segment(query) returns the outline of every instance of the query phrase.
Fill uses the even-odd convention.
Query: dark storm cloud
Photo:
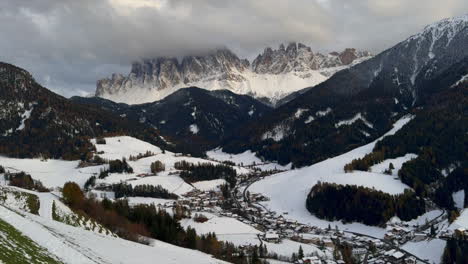
[[[378,52],[420,30],[424,25],[443,18],[468,13],[468,2],[461,0],[448,0],[443,2],[434,0],[292,0],[239,0],[235,1],[225,0],[2,0],[0,6],[0,60],[16,64],[32,72],[38,81],[48,87],[67,95],[83,92],[93,92],[96,80],[115,72],[128,72],[129,62],[142,57],[165,56],[178,56],[203,53],[217,47],[228,46],[244,56],[254,54],[268,45],[277,45],[281,42],[300,41],[311,45],[314,49],[326,51],[354,47]]]

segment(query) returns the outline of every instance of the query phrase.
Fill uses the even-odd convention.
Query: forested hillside
[[[88,139],[105,135],[127,134],[137,137],[161,146],[166,146],[156,130],[96,108],[77,104],[50,91],[38,84],[28,72],[12,65],[0,62],[0,100],[2,107],[0,111],[0,153],[13,157],[18,157],[22,158],[31,157],[74,159],[85,159],[90,157],[88,153],[94,149]]]

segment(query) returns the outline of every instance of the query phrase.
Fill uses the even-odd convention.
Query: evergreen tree
[[[304,254],[302,246],[300,244],[299,248],[298,253],[297,257],[298,255],[298,259],[303,259],[304,258]]]
[[[254,264],[261,264],[260,257],[259,259],[258,253],[258,249],[257,245],[255,245],[252,250],[252,254],[251,263]]]
[[[434,226],[435,225],[431,225],[430,230],[430,235],[431,237],[435,237],[436,235],[436,230]]]

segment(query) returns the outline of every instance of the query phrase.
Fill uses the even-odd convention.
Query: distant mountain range
[[[288,94],[301,89],[321,83],[338,71],[370,58],[371,53],[354,49],[346,49],[341,52],[334,52],[327,54],[315,53],[304,44],[291,43],[286,46],[282,45],[277,49],[267,48],[250,63],[248,60],[240,58],[228,49],[220,49],[204,55],[184,57],[180,60],[176,58],[163,57],[147,59],[133,63],[130,75],[113,74],[111,78],[97,81],[96,96],[129,104],[140,104],[160,100],[181,88],[192,86],[200,87],[209,90],[215,90],[226,89],[238,94],[250,95],[273,105]]]

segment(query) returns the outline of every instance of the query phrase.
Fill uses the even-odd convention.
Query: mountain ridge
[[[468,55],[468,51],[464,48],[468,42],[468,19],[463,16],[437,22],[427,27],[420,33],[408,38],[368,60],[337,73],[327,80],[312,88],[307,88],[303,93],[282,105],[260,120],[258,120],[239,130],[238,137],[224,143],[225,151],[238,153],[247,150],[255,151],[265,159],[278,161],[284,165],[292,161],[297,166],[304,166],[328,158],[331,153],[338,154],[373,140],[387,130],[396,118],[416,107],[424,105],[425,99],[436,92],[450,87],[447,82],[451,80],[458,80],[464,75],[462,71],[466,66],[465,62]],[[429,84],[436,81],[442,84],[437,87]],[[435,29],[440,31],[436,38],[432,36]],[[458,70],[451,69],[458,64]],[[437,81],[446,78],[445,82]],[[330,146],[330,142],[337,143]]]
[[[310,47],[292,42],[286,48],[283,44],[277,49],[267,48],[250,63],[247,59],[242,59],[226,48],[217,50],[202,56],[186,56],[181,59],[168,57],[160,57],[152,59],[145,59],[133,63],[130,75],[114,74],[110,78],[98,80],[95,95],[118,102],[133,104],[145,103],[159,100],[181,88],[195,86],[211,90],[227,89],[239,94],[245,94],[260,98],[268,98],[272,104],[288,94],[302,88],[315,85],[325,80],[338,71],[357,63],[370,57],[370,53],[347,48],[342,53],[334,52],[328,54],[314,53]]]
[[[33,157],[75,159],[85,159],[87,154],[93,150],[88,138],[111,134],[117,134],[124,133],[141,137],[161,146],[166,146],[155,129],[144,127],[135,122],[98,109],[77,104],[43,87],[37,83],[29,72],[11,64],[0,62],[0,101],[2,106],[0,110],[0,153],[19,158]]]
[[[110,100],[97,97],[92,98],[72,97],[71,100],[77,103],[91,105],[112,112],[117,115],[126,117],[132,120],[137,120],[140,124],[156,128],[167,141],[175,143],[179,146],[183,146],[183,152],[203,155],[205,151],[217,147],[221,140],[231,136],[234,131],[249,121],[257,119],[271,111],[270,107],[247,95],[239,95],[227,90],[220,90],[210,91],[195,87],[181,88],[161,100],[150,103],[135,105],[129,105],[121,103],[116,103]]]

